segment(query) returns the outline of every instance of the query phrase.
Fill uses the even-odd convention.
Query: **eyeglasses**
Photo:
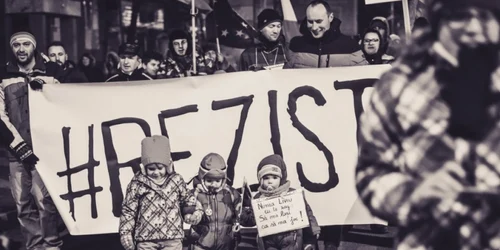
[[[365,43],[367,44],[373,42],[375,43],[381,41],[378,39],[365,39],[364,42]]]

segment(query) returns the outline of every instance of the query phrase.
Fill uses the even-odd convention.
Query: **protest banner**
[[[261,237],[304,228],[309,226],[309,218],[308,218],[302,189],[298,189],[276,197],[261,198],[252,200],[252,206],[255,219],[259,236]]]
[[[45,85],[42,92],[31,91],[29,96],[31,131],[35,153],[40,159],[37,168],[72,235],[117,233],[121,206],[127,186],[134,174],[140,170],[141,141],[146,135],[163,134],[170,138],[175,169],[187,181],[197,174],[201,159],[209,152],[220,153],[227,161],[229,183],[238,189],[246,176],[250,185],[257,183],[257,164],[269,154],[281,154],[287,164],[288,178],[293,188],[303,188],[307,199],[320,225],[364,224],[373,222],[369,214],[365,217],[351,211],[358,197],[355,187],[354,170],[358,154],[356,135],[358,119],[369,98],[372,84],[391,66],[380,65],[322,69],[309,69],[245,72],[166,80],[111,83]],[[357,214],[356,218],[347,216]]]

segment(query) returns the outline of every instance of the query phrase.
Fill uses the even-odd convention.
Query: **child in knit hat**
[[[200,207],[196,208],[196,201],[187,188],[182,176],[176,173],[173,168],[169,141],[168,137],[155,135],[142,140],[142,162],[141,171],[135,174],[128,186],[122,208],[122,214],[120,218],[119,231],[122,245],[126,250],[145,249],[182,250],[182,241],[184,237],[183,220],[182,213],[188,219],[184,222],[191,223],[198,221],[201,217],[202,212]]]
[[[193,183],[194,187],[193,191],[194,195],[204,211],[201,221],[196,225],[192,226],[191,231],[192,250],[222,250],[235,248],[235,233],[233,230],[233,226],[236,222],[241,201],[241,197],[237,190],[226,184],[227,174],[226,175],[227,166],[223,157],[215,153],[209,153],[201,161],[198,174]]]
[[[305,201],[307,214],[311,225],[307,228],[285,232],[258,238],[258,244],[259,250],[280,249],[285,250],[293,250],[314,249],[316,245],[320,232],[320,228],[307,201]],[[280,155],[271,155],[264,158],[259,164],[257,170],[257,174],[259,182],[258,192],[253,199],[268,197],[278,196],[293,190],[290,186],[290,181],[287,180],[287,175],[286,164]],[[243,226],[255,226],[256,224],[252,208],[249,202],[244,205],[243,212],[241,216],[241,222]]]

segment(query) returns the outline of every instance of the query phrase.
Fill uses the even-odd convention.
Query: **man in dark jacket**
[[[270,9],[264,9],[258,16],[259,42],[256,46],[245,49],[240,56],[240,71],[271,69],[275,69],[277,68],[282,69],[287,60],[286,54],[287,50],[282,33],[282,25],[283,19],[277,11]]]
[[[302,24],[300,30],[303,35],[292,39],[289,48],[293,53],[289,61],[284,68],[316,68],[325,67],[348,66],[352,66],[353,53],[359,50],[358,44],[351,38],[341,33],[339,28],[340,24],[334,26],[334,21],[339,20],[335,18],[328,3],[323,0],[313,0],[308,6],[306,10],[306,18]]]
[[[83,72],[82,72],[76,67],[68,61],[68,56],[65,50],[64,43],[57,41],[50,43],[47,49],[48,56],[51,62],[54,62],[62,66],[63,71],[61,77],[58,79],[63,83],[84,83],[89,81]]]
[[[142,69],[139,69],[139,65],[141,64],[140,52],[140,48],[137,44],[129,43],[124,43],[119,47],[120,65],[120,71],[116,74],[107,79],[106,82],[113,82],[132,81],[149,80],[153,80],[151,77],[144,73]]]
[[[37,90],[41,89],[44,84],[59,83],[53,76],[60,66],[53,62],[44,63],[42,57],[36,50],[36,41],[33,35],[27,32],[19,32],[11,35],[10,44],[14,57],[13,61],[8,62],[3,71],[2,81],[0,85],[0,135],[1,141],[9,150],[9,160],[11,191],[17,207],[19,222],[22,228],[26,249],[44,249],[59,250],[62,244],[57,227],[59,216],[56,208],[36,168],[38,160],[32,149],[32,140],[30,126],[28,96],[31,88]]]

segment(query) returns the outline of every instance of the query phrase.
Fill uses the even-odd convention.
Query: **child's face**
[[[276,189],[279,187],[281,178],[275,175],[265,175],[262,179],[262,188],[265,190],[271,191]]]
[[[159,181],[164,179],[165,178],[166,178],[167,171],[166,170],[166,166],[162,164],[158,163],[155,163],[145,166],[146,174],[148,177],[156,181]]]
[[[222,186],[222,179],[206,178],[204,179],[204,183],[207,188],[209,192],[214,192]]]

